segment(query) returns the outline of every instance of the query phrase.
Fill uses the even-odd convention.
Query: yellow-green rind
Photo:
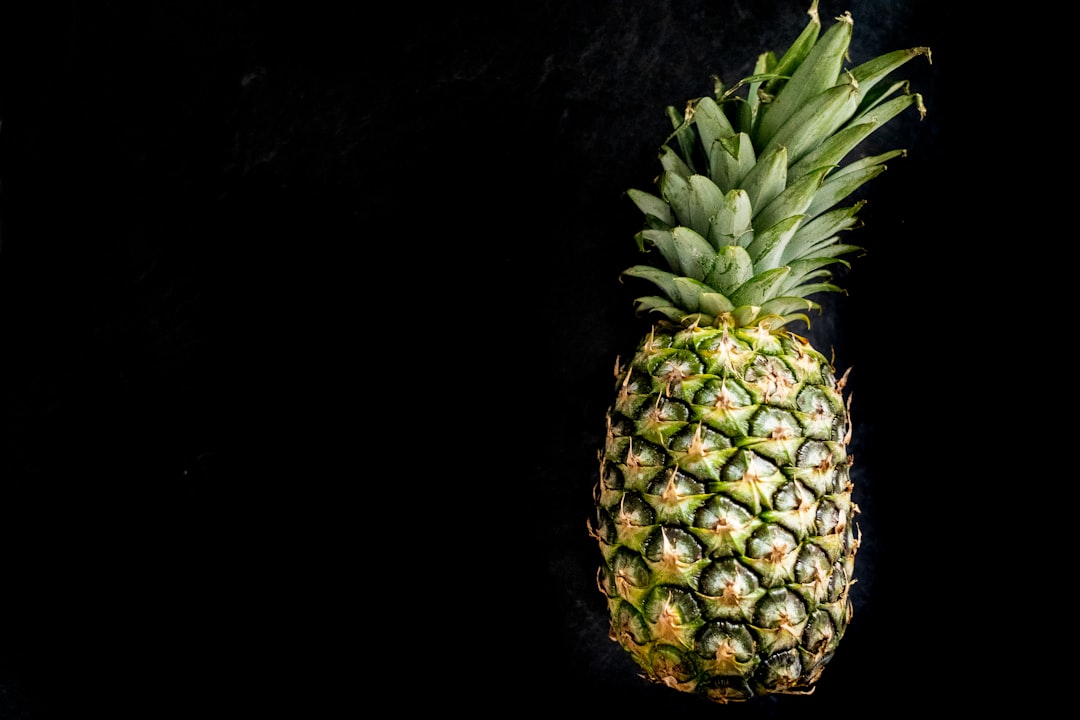
[[[632,655],[648,679],[725,703],[771,693],[798,693],[810,690],[845,632],[853,612],[849,596],[857,547],[848,454],[848,412],[831,365],[801,337],[744,328],[700,326],[673,332],[656,329],[642,343],[628,366],[617,368],[617,397],[610,411],[592,531],[600,545],[603,560],[597,580],[610,608],[610,636]]]

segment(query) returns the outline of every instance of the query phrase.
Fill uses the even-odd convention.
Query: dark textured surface
[[[0,718],[330,717],[327,710],[393,702],[400,707],[631,715],[649,711],[706,712],[743,717],[836,717],[846,703],[917,708],[921,690],[949,683],[965,662],[925,664],[928,643],[971,629],[942,626],[942,606],[923,602],[954,580],[958,560],[934,557],[938,527],[926,495],[948,496],[963,455],[941,461],[911,450],[936,424],[915,394],[943,391],[902,343],[937,331],[931,307],[909,295],[913,259],[938,300],[955,306],[968,291],[952,279],[971,248],[939,203],[958,183],[945,145],[956,124],[959,57],[940,2],[871,0],[821,4],[825,20],[850,9],[855,19],[852,63],[901,47],[931,45],[934,65],[917,58],[901,71],[926,98],[927,120],[907,112],[870,138],[865,151],[909,150],[866,188],[865,226],[850,240],[867,248],[811,336],[853,372],[856,500],[862,509],[855,620],[815,695],[720,709],[641,680],[607,633],[605,607],[594,582],[598,550],[586,531],[615,358],[631,351],[641,328],[617,273],[634,261],[639,216],[622,192],[650,186],[667,123],[662,108],[709,92],[713,73],[731,83],[749,73],[758,51],[785,48],[805,24],[806,1],[528,2],[481,9],[469,3],[379,10],[282,9],[260,3],[67,3],[3,13],[0,76],[3,237],[0,252],[0,326],[2,343]]]

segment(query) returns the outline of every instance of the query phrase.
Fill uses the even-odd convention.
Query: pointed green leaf
[[[712,219],[721,211],[724,197],[722,192],[713,181],[703,175],[692,175],[689,179],[690,194],[689,198],[690,220],[687,225],[704,237],[709,235]]]
[[[716,316],[733,310],[734,306],[728,298],[720,293],[711,292],[709,293],[703,293],[700,297],[700,311],[709,315]]]
[[[818,0],[813,0],[808,13],[810,20],[801,33],[772,69],[778,75],[788,79],[801,66],[818,41],[822,25],[818,11]],[[783,81],[779,80],[770,81],[764,88],[766,93],[774,95],[783,87]]]
[[[692,229],[682,226],[677,226],[671,232],[679,263],[671,268],[676,272],[699,281],[703,280],[713,269],[715,262],[716,255],[715,251],[705,238]]]
[[[921,96],[909,92],[909,81],[903,80],[886,87],[880,86],[867,93],[860,92],[862,97],[859,107],[849,124],[854,124],[866,121],[874,121],[878,127],[907,107],[914,104],[920,107],[921,114],[925,114],[925,108],[921,108]],[[880,113],[874,110],[878,108],[883,108],[891,103],[896,103],[896,109]],[[893,97],[899,91],[903,92],[899,95]]]
[[[713,289],[702,283],[692,278],[686,277],[676,277],[673,282],[679,294],[676,299],[679,306],[691,312],[698,312],[701,308],[701,297],[706,294],[712,293]]]
[[[641,212],[647,216],[655,218],[670,227],[676,222],[669,205],[659,197],[646,192],[634,189],[629,189],[627,194]]]
[[[819,306],[812,301],[799,297],[779,297],[765,302],[761,307],[761,315],[768,315],[787,316],[795,312],[804,313],[818,308]]]
[[[623,271],[622,276],[646,280],[652,283],[668,298],[673,301],[677,300],[679,293],[675,283],[676,275],[651,266],[643,265],[635,265]]]
[[[886,169],[884,165],[875,165],[855,171],[847,172],[841,175],[830,176],[822,185],[806,213],[809,219],[831,208],[848,196],[864,183],[877,176]]]
[[[782,128],[816,97],[837,83],[851,38],[853,24],[850,14],[846,14],[823,33],[769,106],[762,111],[756,139],[758,146],[766,146],[771,143]]]
[[[693,150],[696,136],[692,127],[685,117],[685,113],[681,113],[672,106],[667,106],[666,112],[675,129],[664,144],[666,148],[673,139],[677,143],[682,159],[689,169],[693,172]]]
[[[794,294],[799,286],[813,280],[819,280],[826,281],[831,278],[831,273],[827,270],[819,270],[812,273],[809,273],[793,281],[790,277],[785,282],[782,287],[777,288],[777,292],[785,296],[790,296]]]
[[[756,154],[750,136],[746,133],[739,133],[717,141],[714,145],[713,151],[710,157],[710,175],[716,183],[725,193],[740,186],[745,176],[754,166],[756,159]]]
[[[814,170],[838,166],[842,160],[850,151],[867,137],[876,127],[875,122],[867,122],[843,128],[805,155],[789,168],[789,177],[796,179]]]
[[[682,159],[676,151],[666,145],[661,148],[660,157],[660,162],[665,172],[687,179],[694,173],[693,169]]]
[[[827,178],[830,180],[834,180],[848,173],[858,173],[865,167],[871,167],[875,165],[881,165],[885,164],[894,158],[899,158],[908,153],[906,150],[891,150],[875,155],[869,155],[854,162],[844,166]]]
[[[790,185],[763,208],[759,208],[754,218],[754,227],[759,228],[767,228],[783,219],[796,215],[800,215],[809,207],[820,187],[823,179],[828,168],[823,168],[804,175]]]
[[[791,270],[787,267],[779,267],[757,274],[729,295],[732,302],[737,306],[749,305],[760,306],[766,301],[775,297],[775,288],[781,285],[784,279]]]
[[[679,266],[679,254],[671,230],[651,228],[645,228],[636,235],[639,248],[646,249],[646,245],[657,248],[668,267],[674,270]]]
[[[781,264],[790,264],[797,259],[810,256],[812,250],[819,242],[835,237],[838,232],[853,227],[857,221],[856,215],[865,203],[864,199],[851,206],[830,211],[802,224],[794,236],[789,242],[781,259]]]
[[[827,268],[831,265],[837,263],[848,264],[842,260],[831,257],[815,257],[796,261],[790,264],[791,271],[788,277],[778,289],[779,294],[791,295],[791,289],[810,280],[819,278],[830,279],[831,273]]]
[[[908,108],[913,105],[918,109],[921,117],[925,115],[925,108],[922,104],[922,97],[918,93],[911,94],[906,93],[886,101],[882,98],[875,99],[871,102],[863,102],[851,122],[853,124],[866,122],[872,123],[875,129],[879,128]],[[901,84],[906,90],[906,83]]]
[[[758,161],[750,172],[745,176],[742,185],[748,196],[755,211],[764,206],[783,191],[787,183],[787,174],[788,156],[787,149],[782,146],[774,146],[760,156]]]
[[[818,283],[814,284],[800,285],[791,289],[791,294],[796,294],[801,297],[807,297],[811,295],[824,292],[843,292],[843,289],[833,284],[827,283]]]
[[[731,293],[744,284],[753,276],[753,263],[749,255],[744,248],[738,246],[730,245],[722,248],[715,257],[713,270],[705,279],[706,284],[725,295],[730,297]]]
[[[883,166],[888,161],[906,154],[905,150],[895,149],[877,155],[864,157],[837,170],[830,175],[827,182],[835,182],[842,179],[845,175],[858,173],[867,168],[875,166]]]
[[[710,166],[712,162],[713,145],[718,141],[732,136],[735,132],[727,117],[721,109],[712,98],[706,96],[699,99],[694,106],[692,120],[698,132],[704,149],[709,158]]]
[[[749,197],[745,190],[733,189],[724,195],[718,213],[712,218],[709,237],[710,243],[718,250],[725,245],[737,244],[739,238],[751,229],[752,207]]]
[[[915,47],[891,52],[878,56],[851,69],[850,74],[852,81],[858,84],[863,95],[867,94],[883,79],[892,72],[914,58],[923,55],[930,57],[930,49],[926,47]]]
[[[741,104],[736,114],[738,121],[737,130],[753,137],[761,103],[760,91],[762,83],[766,81],[763,77],[769,64],[770,58],[774,57],[769,53],[764,53],[759,55],[756,62],[753,76],[740,82],[749,84],[747,96],[747,101]]]
[[[863,247],[839,243],[838,238],[834,237],[826,241],[821,242],[818,246],[814,247],[808,257],[822,258],[827,257],[838,257],[842,255],[854,252],[861,252]]]
[[[809,316],[804,313],[793,313],[781,316],[779,320],[775,321],[770,324],[771,329],[775,331],[790,324],[797,322],[802,322],[808,329],[811,324]],[[815,305],[813,309],[820,309],[820,306]]]
[[[665,172],[661,177],[659,187],[662,199],[667,202],[679,224],[691,225],[692,217],[689,180],[674,172]]]
[[[754,264],[754,272],[759,273],[779,266],[778,260],[781,256],[787,243],[795,233],[802,219],[801,214],[784,219],[765,229],[756,233],[754,241],[746,249]]]
[[[669,320],[675,322],[679,322],[685,313],[682,309],[675,306],[671,300],[657,296],[646,296],[635,299],[636,312],[640,315],[655,313],[665,316]]]
[[[845,124],[854,114],[861,98],[857,89],[851,84],[842,84],[831,88],[813,98],[800,108],[777,130],[763,150],[763,155],[778,146],[787,147],[789,165],[796,163],[806,154],[814,149]]]
[[[753,305],[742,305],[736,307],[732,312],[735,319],[735,323],[737,327],[748,327],[754,324],[760,315],[761,306]]]

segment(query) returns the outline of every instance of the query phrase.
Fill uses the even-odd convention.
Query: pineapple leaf
[[[772,143],[780,130],[807,107],[813,107],[812,100],[836,84],[840,75],[851,38],[853,23],[850,13],[845,13],[821,35],[777,94],[775,100],[761,112],[758,131],[755,138],[759,147],[766,147]]]
[[[872,109],[882,104],[895,95],[900,92],[899,99],[907,98],[910,105],[911,96],[909,83],[904,79],[887,86],[879,85],[867,90],[860,89],[862,98],[858,109],[849,124],[861,122],[863,117],[867,115]]]
[[[865,95],[876,85],[889,74],[914,58],[925,54],[930,61],[930,49],[926,47],[915,47],[891,52],[874,58],[855,67],[850,70],[851,81],[859,86],[861,92]]]
[[[647,244],[658,249],[668,267],[675,272],[685,272],[684,263],[689,261],[693,265],[690,250],[681,246],[674,233],[675,228],[670,229],[646,228],[639,233],[640,239],[638,244],[640,248],[645,249]],[[711,245],[708,250],[711,252]],[[687,245],[684,241],[682,245]]]
[[[700,175],[692,175],[689,180],[689,223],[684,223],[703,236],[709,236],[712,219],[721,211],[724,201],[724,194],[716,184],[707,177]]]
[[[852,149],[866,138],[877,126],[875,122],[871,121],[848,126],[836,133],[789,168],[789,175],[793,178],[798,178],[817,168],[830,168],[838,166],[842,160]]]
[[[679,260],[672,233],[670,229],[650,228],[645,228],[637,234],[638,246],[642,251],[646,251],[651,247],[657,248],[669,268],[677,267]]]
[[[813,0],[810,8],[807,12],[811,19],[798,37],[776,64],[774,70],[776,75],[788,78],[798,67],[802,65],[820,37],[821,23],[818,11],[818,0]],[[767,94],[775,95],[782,87],[782,82],[778,79],[768,82],[764,89]]]
[[[667,106],[667,114],[675,129],[665,142],[665,147],[674,139],[678,144],[682,158],[692,173],[693,171],[693,149],[696,136],[692,126],[688,121],[685,113],[681,114],[672,106]]]
[[[780,260],[781,264],[790,264],[795,260],[813,255],[813,250],[823,241],[834,241],[837,232],[851,228],[857,221],[856,215],[865,203],[864,199],[852,206],[829,211],[803,224],[789,242]]]
[[[713,270],[705,279],[706,284],[728,296],[753,277],[753,262],[748,252],[742,247],[735,245],[724,246],[716,255]]]
[[[810,327],[811,323],[809,316],[804,313],[792,313],[781,317],[779,321],[772,324],[772,329],[776,330],[789,324],[795,322],[803,322],[808,329]],[[816,305],[814,309],[818,309],[821,307]]]
[[[666,145],[661,148],[660,155],[660,161],[661,165],[665,171],[681,177],[687,179],[694,174],[693,170],[679,155],[676,151],[672,150],[669,146]]]
[[[858,107],[861,97],[857,88],[850,84],[841,84],[830,88],[800,107],[776,132],[762,150],[762,155],[779,146],[787,148],[789,164],[793,164],[819,145],[840,128],[853,116]]]
[[[669,227],[674,226],[676,222],[669,205],[660,198],[649,193],[634,189],[630,189],[626,193],[644,215],[654,218]]]
[[[771,269],[756,275],[736,289],[729,297],[736,306],[747,305],[759,306],[775,295],[774,289],[779,286],[790,272],[790,268],[785,266]]]
[[[829,257],[838,257],[845,254],[862,251],[862,247],[846,244],[842,244],[838,242],[838,238],[834,237],[820,243],[811,250],[813,256],[822,258]]]
[[[799,297],[778,297],[764,303],[761,307],[761,315],[768,315],[787,316],[796,311],[805,312],[819,308],[818,304],[805,298]]]
[[[784,219],[757,234],[746,250],[754,265],[754,271],[757,273],[777,267],[786,245],[794,235],[804,216],[796,215]]]
[[[756,160],[756,154],[750,137],[747,133],[742,132],[714,142],[712,152],[710,156],[710,174],[716,184],[726,192],[739,186],[748,172],[753,168]]]
[[[816,171],[808,173],[792,183],[766,206],[758,210],[754,220],[755,227],[767,228],[785,218],[795,215],[801,215],[809,207],[820,187],[828,168],[822,168]]]
[[[883,166],[888,160],[906,155],[905,151],[897,149],[886,152],[878,155],[865,157],[842,168],[833,173],[828,179],[828,182],[837,182],[849,174],[857,174],[865,169],[877,166]]]
[[[717,213],[711,220],[709,239],[714,248],[718,250],[725,245],[737,244],[740,238],[744,236],[751,228],[752,206],[748,195],[744,189],[733,189],[724,195],[721,202]]]
[[[787,185],[787,175],[788,157],[786,147],[776,146],[767,151],[762,153],[753,168],[744,177],[742,187],[747,192],[752,207],[756,210],[762,208],[775,197],[780,194]]]
[[[735,307],[728,298],[722,294],[713,292],[709,292],[700,294],[700,301],[699,308],[700,312],[715,316],[732,311]]]
[[[761,314],[761,310],[760,306],[754,305],[742,305],[736,307],[732,312],[736,325],[740,327],[748,327],[754,324],[759,318]]]
[[[692,229],[682,226],[677,226],[672,230],[671,235],[677,255],[678,264],[672,269],[681,274],[702,282],[712,271],[716,261],[716,252],[705,238]]]
[[[676,278],[674,274],[654,267],[643,265],[635,265],[623,271],[622,276],[647,280],[657,287],[669,301],[676,300],[679,296],[679,292],[674,282]]]
[[[875,129],[883,125],[911,105],[915,105],[920,114],[920,118],[925,116],[925,108],[922,103],[922,96],[917,93],[907,93],[884,102],[889,93],[872,99],[872,102],[863,102],[856,115],[851,122],[856,123],[868,122],[873,123]],[[896,86],[906,89],[908,83],[902,82]]]
[[[838,258],[832,257],[817,256],[796,261],[790,264],[791,271],[788,277],[779,289],[780,293],[788,295],[792,294],[792,289],[809,280],[829,277],[830,272],[824,268],[837,262],[847,266],[846,262]]]
[[[692,226],[692,216],[689,179],[670,171],[663,174],[660,181],[660,191],[662,199],[667,202],[679,223]]]
[[[711,165],[714,149],[714,144],[735,134],[734,130],[725,114],[712,98],[706,96],[699,99],[693,107],[692,121],[696,128]]]
[[[675,287],[678,294],[674,299],[681,306],[693,312],[697,312],[701,311],[701,298],[707,294],[714,294],[713,289],[701,282],[689,277],[675,277],[673,281]]]
[[[747,102],[747,99],[735,94],[739,90],[744,86],[749,86],[751,96],[755,93],[768,95],[759,86],[764,82],[778,80],[790,80],[789,76],[778,74],[768,69],[776,65],[775,55],[769,52],[760,54],[753,74],[740,80],[733,86],[725,90],[721,87],[717,87],[717,96],[720,97],[722,103],[735,102]],[[741,126],[736,129],[742,131],[748,131]]]
[[[716,252],[705,238],[687,227],[679,226],[670,230],[648,228],[637,233],[643,238],[637,243],[640,248],[647,243],[659,249],[668,267],[674,272],[682,274],[701,282],[712,272],[716,262]]]
[[[807,211],[808,218],[813,218],[834,206],[848,196],[864,183],[877,176],[886,169],[885,165],[879,165],[863,166],[854,170],[845,169],[843,173],[829,177],[821,187]]]
[[[825,292],[843,292],[843,289],[831,283],[819,283],[813,284],[799,285],[789,291],[799,296],[804,297],[815,294]]]
[[[740,81],[735,87],[728,91],[727,95],[731,95],[744,83],[749,85],[747,100],[740,105],[736,113],[738,120],[738,129],[742,132],[752,136],[756,121],[759,116],[761,104],[761,84],[776,77],[764,75],[771,61],[774,63],[775,59],[772,53],[763,53],[758,56],[753,75],[749,78]]]
[[[669,320],[674,322],[678,322],[687,314],[684,310],[673,305],[671,300],[667,298],[658,296],[646,296],[635,299],[636,312],[641,315],[656,313],[663,315]]]

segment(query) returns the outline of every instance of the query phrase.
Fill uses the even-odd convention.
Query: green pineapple
[[[628,194],[645,217],[637,244],[662,262],[628,268],[623,275],[650,282],[660,293],[637,298],[637,312],[655,321],[627,365],[616,364],[616,397],[608,413],[592,533],[603,555],[597,583],[608,600],[611,637],[632,655],[648,679],[725,704],[768,693],[810,693],[853,618],[850,592],[859,540],[847,449],[852,432],[844,376],[838,378],[830,360],[790,328],[821,307],[808,297],[837,290],[829,267],[859,248],[841,242],[838,234],[853,227],[862,203],[840,204],[903,150],[854,159],[848,157],[867,136],[910,106],[925,114],[922,98],[903,81],[885,81],[891,72],[930,49],[919,47],[889,53],[848,69],[845,65],[854,22],[848,13],[823,30],[814,0],[808,24],[784,56],[761,54],[751,77],[688,103],[683,113],[668,107],[674,130],[661,149],[657,195],[633,189]]]

